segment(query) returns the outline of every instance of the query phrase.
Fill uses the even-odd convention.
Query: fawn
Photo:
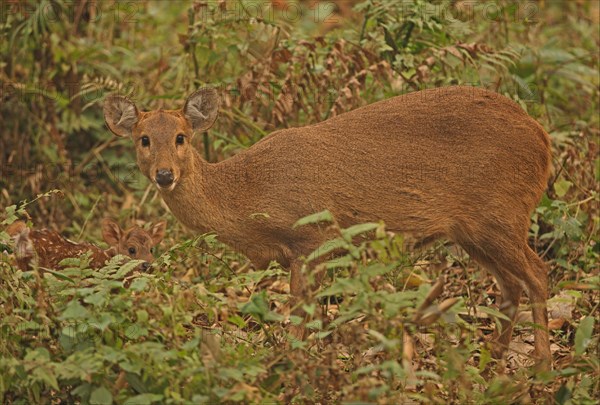
[[[104,241],[110,245],[110,249],[103,249],[93,244],[84,242],[80,243],[73,242],[65,238],[56,232],[48,229],[34,230],[29,229],[23,221],[16,221],[8,227],[7,232],[13,239],[15,243],[15,253],[18,267],[23,270],[31,269],[32,261],[36,261],[38,266],[43,268],[54,269],[60,268],[59,262],[65,258],[76,257],[87,252],[91,252],[90,268],[97,269],[103,267],[108,260],[118,254],[128,255],[131,259],[145,260],[139,267],[143,270],[147,270],[153,260],[151,249],[162,241],[167,223],[163,221],[157,223],[148,231],[136,226],[123,230],[113,219],[105,218],[102,222],[102,233]]]
[[[309,254],[328,239],[327,231],[317,225],[293,229],[293,224],[301,217],[328,209],[343,228],[358,223],[383,220],[390,231],[413,234],[426,244],[442,237],[461,246],[496,278],[502,294],[502,310],[511,321],[501,320],[502,331],[496,333],[493,355],[501,358],[511,339],[512,328],[523,289],[527,292],[532,306],[536,354],[544,369],[551,365],[546,304],[548,285],[546,265],[527,243],[530,215],[546,189],[551,163],[550,140],[544,129],[512,100],[493,92],[469,86],[455,86],[410,93],[365,106],[313,125],[276,131],[237,155],[218,163],[207,163],[190,143],[194,133],[208,130],[217,118],[220,100],[216,90],[204,87],[190,95],[181,110],[161,110],[142,112],[128,98],[116,95],[107,97],[104,104],[105,121],[114,135],[131,137],[135,145],[138,167],[156,185],[163,199],[179,221],[198,232],[216,231],[220,240],[243,253],[259,268],[265,268],[273,259],[290,270],[290,289],[293,297],[302,297],[305,287],[301,257]]]

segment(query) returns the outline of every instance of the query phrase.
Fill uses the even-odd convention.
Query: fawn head
[[[156,224],[148,231],[136,226],[125,230],[121,229],[119,225],[113,220],[109,218],[102,219],[102,234],[104,239],[114,250],[116,254],[120,254],[128,256],[132,259],[145,261],[140,267],[144,270],[148,269],[153,259],[152,248],[160,243],[164,237],[166,226],[166,221],[161,221]]]
[[[144,175],[149,179],[162,191],[172,191],[178,183],[192,168],[192,160],[194,152],[191,140],[195,131],[205,131],[211,127],[217,118],[220,101],[216,90],[211,88],[201,88],[188,97],[182,109],[178,110],[159,110],[147,112],[140,112],[134,103],[126,97],[115,95],[107,96],[104,105],[104,116],[109,129],[118,136],[130,136],[134,142],[138,166]]]

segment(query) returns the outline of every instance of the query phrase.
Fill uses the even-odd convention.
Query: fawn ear
[[[131,135],[133,127],[137,122],[139,113],[135,104],[126,97],[115,95],[110,95],[106,97],[103,108],[105,121],[112,132],[118,136],[122,137]]]
[[[118,224],[113,220],[109,218],[104,218],[101,224],[103,239],[107,243],[112,247],[118,246],[118,244],[122,236],[122,231]]]
[[[155,246],[159,244],[163,239],[165,234],[166,227],[166,223],[165,221],[161,221],[157,223],[150,229],[150,234],[152,241],[152,245]]]
[[[194,131],[205,131],[212,127],[217,117],[220,103],[220,99],[217,92],[214,88],[205,87],[198,90],[193,93],[188,97],[182,110],[185,117],[191,125]]]

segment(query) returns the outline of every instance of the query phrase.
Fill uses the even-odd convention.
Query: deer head
[[[217,118],[220,101],[216,90],[211,88],[201,88],[188,97],[182,109],[178,110],[160,110],[148,112],[140,112],[134,103],[126,97],[115,95],[107,97],[104,104],[104,116],[109,129],[118,136],[130,136],[134,142],[135,146],[138,165],[143,174],[149,179],[163,192],[172,191],[186,174],[186,169],[193,167],[192,158],[195,151],[191,143],[194,132],[205,131],[211,127]]]
[[[140,260],[144,260],[144,270],[153,261],[152,248],[160,243],[164,236],[167,222],[163,221],[158,222],[148,231],[136,226],[126,230],[121,229],[119,225],[113,220],[109,218],[102,219],[102,231],[103,239],[114,249],[114,253],[128,256],[133,259]]]

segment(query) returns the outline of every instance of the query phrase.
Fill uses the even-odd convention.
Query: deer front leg
[[[302,268],[303,262],[298,259],[294,259],[289,267],[290,275],[290,292],[291,296],[290,303],[292,314],[298,316],[303,317],[304,315],[302,310],[300,307],[306,296],[306,282],[304,274],[302,272]],[[290,333],[295,339],[302,340],[305,338],[305,329],[304,322],[298,325],[290,325]]]

